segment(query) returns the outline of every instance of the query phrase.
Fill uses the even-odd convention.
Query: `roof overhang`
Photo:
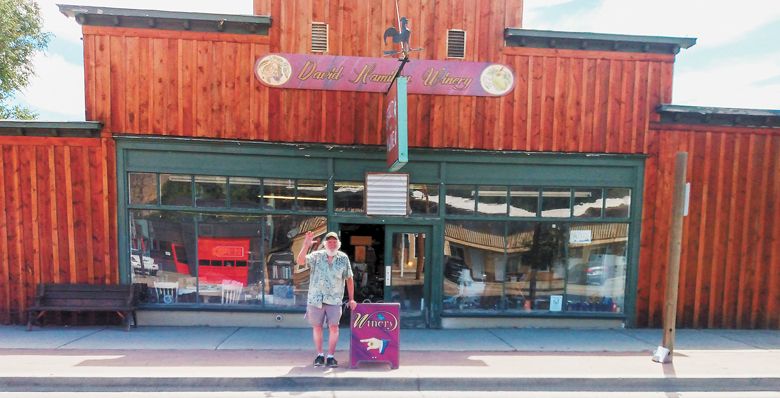
[[[268,31],[271,25],[271,16],[217,14],[163,11],[159,10],[147,10],[58,4],[59,10],[65,15],[73,18],[81,25],[120,27],[168,30],[246,34],[268,35]]]
[[[101,131],[103,126],[102,123],[95,121],[71,122],[55,122],[33,121],[9,120],[0,120],[0,136],[18,136],[41,137],[83,137],[90,138],[99,137]]]
[[[535,30],[516,28],[505,28],[504,35],[507,46],[514,47],[570,49],[579,50],[648,53],[676,54],[682,49],[688,49],[696,43],[697,38],[687,38],[652,36],[642,36],[594,33]]]
[[[661,116],[661,124],[691,124],[742,127],[765,128],[780,128],[780,110],[771,110],[728,108],[704,107],[662,104],[658,106],[656,110]]]

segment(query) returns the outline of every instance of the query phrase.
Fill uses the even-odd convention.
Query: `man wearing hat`
[[[339,335],[339,323],[342,313],[342,304],[345,283],[347,288],[350,309],[354,310],[357,304],[354,300],[354,289],[353,274],[348,256],[339,250],[342,245],[336,232],[328,232],[325,236],[324,249],[307,254],[309,250],[315,243],[313,233],[309,231],[305,235],[303,245],[297,257],[297,265],[304,265],[310,269],[310,278],[307,303],[307,311],[305,316],[313,329],[313,339],[317,354],[313,366],[320,366],[337,367],[338,363],[334,357],[337,342]],[[328,354],[326,359],[323,349],[323,324],[327,321],[329,331]]]

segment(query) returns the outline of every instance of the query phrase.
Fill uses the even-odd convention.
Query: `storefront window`
[[[472,185],[446,185],[446,195],[445,199],[446,203],[446,213],[455,215],[462,214],[473,214],[475,209],[475,199],[476,187]]]
[[[444,312],[540,312],[545,313],[568,312],[607,312],[618,313],[624,311],[627,262],[628,223],[593,224],[513,221],[503,222],[450,221],[445,225]],[[499,247],[505,242],[505,250]]]
[[[486,186],[480,185],[478,188],[478,195],[477,212],[481,214],[486,214],[507,215],[507,186]]]
[[[567,188],[544,188],[542,191],[542,209],[541,213],[542,217],[546,217],[567,218],[571,216],[571,190]]]
[[[244,208],[258,208],[261,206],[262,190],[262,180],[258,178],[236,177],[230,177],[229,180],[230,187],[231,207]]]
[[[411,211],[413,215],[434,215],[438,214],[439,190],[439,186],[436,184],[410,184],[409,189]]]
[[[571,312],[622,312],[624,308],[627,261],[628,223],[612,223],[610,224],[572,224],[568,246],[568,257],[567,261],[568,273],[566,289],[566,311]]]
[[[299,210],[316,211],[327,211],[327,181],[299,180],[297,182],[297,207]]]
[[[197,301],[206,304],[226,305],[241,304],[260,304],[262,299],[262,235],[266,220],[264,216],[248,216],[201,214],[198,224],[197,258],[198,258],[197,289],[190,285],[185,288],[187,294],[197,295]]]
[[[630,216],[631,194],[631,190],[627,188],[606,188],[606,194],[605,217],[612,218],[627,218]]]
[[[268,209],[285,210],[292,210],[295,199],[295,184],[294,180],[288,179],[263,179],[263,198],[264,204]]]
[[[445,224],[444,261],[444,309],[457,311],[496,310],[506,305],[500,300],[504,297],[503,282],[506,276],[505,222],[450,221]]]
[[[301,248],[307,231],[312,231],[316,239],[321,243],[327,227],[326,217],[287,216],[283,215],[265,216],[266,225],[264,242],[265,276],[264,302],[266,306],[281,307],[292,307],[305,308],[308,291],[310,269],[305,266],[297,266],[295,259]],[[312,247],[310,251],[317,250],[317,247]]]
[[[575,189],[574,195],[573,218],[597,218],[601,217],[601,211],[603,202],[602,189]]]
[[[196,303],[195,295],[186,294],[187,289],[196,287],[196,259],[194,255],[195,241],[195,213],[162,211],[137,211],[130,211],[130,262],[132,282],[146,284],[148,288],[143,293],[140,298],[142,302],[164,305],[173,305],[181,303]]]
[[[364,212],[364,196],[365,186],[364,182],[352,182],[338,181],[334,183],[334,209],[338,212]]]
[[[188,175],[166,174],[160,174],[161,196],[161,205],[168,205],[192,206],[192,176]]]
[[[157,174],[153,173],[128,173],[129,189],[129,200],[130,204],[141,204],[156,205],[158,197],[157,186]]]
[[[519,187],[511,187],[510,192],[509,215],[517,217],[537,217],[539,206],[539,188],[518,186]]]
[[[223,177],[207,176],[195,176],[196,206],[203,207],[226,207],[227,178]]]

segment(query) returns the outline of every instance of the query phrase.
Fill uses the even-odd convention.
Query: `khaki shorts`
[[[326,319],[329,326],[338,326],[342,313],[342,305],[336,305],[322,304],[322,308],[319,308],[309,305],[306,312],[305,317],[310,325],[314,327],[323,325]]]

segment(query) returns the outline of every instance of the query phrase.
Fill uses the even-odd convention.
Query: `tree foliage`
[[[36,114],[27,108],[9,103],[14,94],[26,86],[34,72],[33,69],[32,58],[36,51],[45,50],[51,35],[43,30],[43,23],[37,3],[31,0],[0,0],[0,119],[35,119]]]

